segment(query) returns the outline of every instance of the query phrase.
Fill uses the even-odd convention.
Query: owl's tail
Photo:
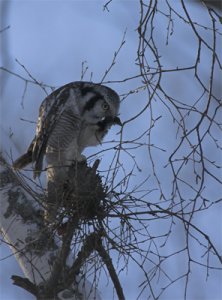
[[[13,166],[14,169],[20,169],[24,168],[24,167],[32,162],[33,145],[33,143],[34,145],[33,140],[29,147],[26,153],[21,156],[16,160],[15,161],[12,166]]]
[[[13,168],[16,169],[21,169],[25,167],[27,165],[32,162],[32,151],[27,151],[27,152],[18,158],[13,164]]]
[[[43,156],[43,155],[45,155],[40,152],[36,158],[35,153],[35,140],[34,138],[28,149],[26,153],[21,156],[16,160],[15,161],[12,166],[15,170],[17,169],[21,169],[27,166],[28,164],[33,163],[34,163],[34,169],[33,176],[34,180],[35,178],[40,176],[42,168]]]

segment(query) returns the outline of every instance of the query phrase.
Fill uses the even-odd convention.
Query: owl
[[[40,175],[42,168],[44,156],[46,158],[49,201],[52,205],[59,200],[59,187],[66,180],[68,168],[75,161],[80,161],[84,159],[82,152],[86,147],[100,144],[111,126],[116,124],[121,126],[121,122],[118,116],[120,101],[118,94],[110,88],[103,85],[90,82],[72,82],[59,88],[46,97],[40,106],[38,119],[35,136],[28,148],[27,152],[16,160],[12,166],[16,169],[21,169],[32,162],[34,170],[34,178]]]

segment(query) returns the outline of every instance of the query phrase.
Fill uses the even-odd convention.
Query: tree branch
[[[80,281],[77,287],[75,282],[76,276],[73,276],[69,281],[69,286],[64,283],[65,272],[69,269],[67,262],[67,258],[70,253],[70,244],[76,227],[76,223],[72,222],[64,236],[61,244],[58,239],[46,225],[44,221],[42,209],[31,195],[27,193],[18,178],[13,172],[0,154],[0,190],[1,206],[0,215],[1,223],[0,223],[4,238],[10,246],[23,271],[27,278],[23,278],[15,275],[12,276],[13,284],[22,287],[40,299],[52,299],[59,297],[59,299],[84,299],[82,295],[85,293],[86,285],[90,286],[87,280]],[[96,299],[101,299],[97,293]]]

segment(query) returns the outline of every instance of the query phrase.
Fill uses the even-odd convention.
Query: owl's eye
[[[108,110],[109,109],[109,105],[107,103],[103,103],[102,107],[104,110]]]

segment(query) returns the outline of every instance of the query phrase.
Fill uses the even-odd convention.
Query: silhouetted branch
[[[93,297],[100,300],[98,293],[91,290],[100,286],[104,274],[111,280],[119,299],[127,298],[126,286],[121,287],[121,272],[135,266],[138,273],[135,285],[138,290],[138,299],[168,297],[166,291],[181,282],[185,283],[181,297],[188,298],[190,276],[196,265],[206,271],[206,278],[210,275],[210,271],[221,271],[221,250],[219,245],[200,221],[210,213],[212,209],[218,210],[222,202],[221,195],[217,196],[221,188],[221,164],[220,160],[222,147],[220,137],[222,129],[221,116],[221,94],[219,80],[222,68],[220,48],[222,34],[221,29],[221,12],[217,10],[220,1],[197,1],[204,16],[202,21],[200,15],[194,14],[192,1],[151,1],[137,0],[134,13],[138,15],[138,24],[129,33],[137,47],[131,62],[126,55],[126,62],[132,66],[132,72],[123,68],[125,61],[118,67],[118,60],[128,46],[128,38],[124,31],[122,40],[101,77],[101,82],[111,85],[115,84],[121,97],[123,124],[119,133],[110,141],[105,141],[102,148],[98,149],[87,158],[87,162],[74,163],[69,170],[67,182],[60,184],[60,195],[54,224],[48,223],[43,218],[44,201],[47,193],[42,187],[28,178],[28,169],[22,174],[14,174],[7,163],[2,160],[1,183],[3,237],[21,264],[27,279],[13,276],[14,283],[30,292],[40,299],[71,296],[69,299]],[[22,93],[22,103],[27,93],[27,87],[37,86],[46,93],[53,88],[36,79],[25,65],[17,61],[27,77],[1,66],[0,70],[7,73],[16,80],[25,84]],[[84,60],[80,76],[82,80],[87,73],[89,68]],[[173,265],[181,262],[181,269],[172,276]],[[103,7],[107,12],[112,1],[106,1]],[[86,294],[86,277],[92,283]],[[119,73],[111,80],[115,68]]]

